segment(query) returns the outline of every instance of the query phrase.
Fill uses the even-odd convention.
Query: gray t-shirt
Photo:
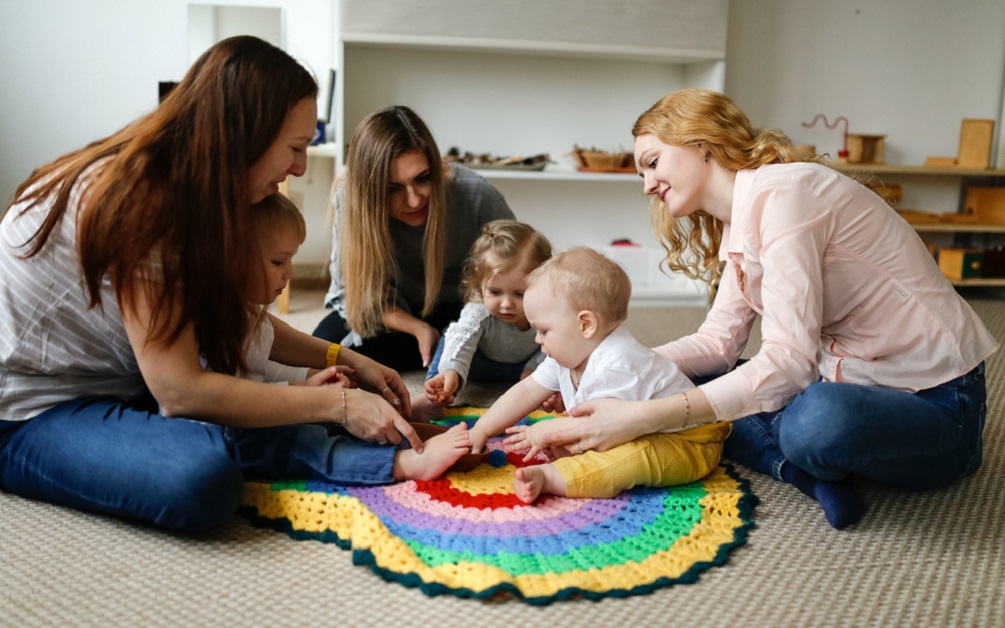
[[[444,264],[444,274],[437,303],[459,302],[462,267],[472,245],[484,224],[497,219],[515,219],[513,214],[501,193],[479,174],[462,166],[451,164],[451,171],[445,183],[447,217]],[[392,292],[395,306],[413,315],[422,310],[425,298],[425,277],[423,247],[425,226],[411,227],[397,220],[390,220],[390,230],[398,267],[393,283]],[[343,191],[338,188],[333,199],[335,211],[330,268],[331,284],[325,299],[325,307],[333,307],[342,317],[346,318],[344,282],[341,271],[338,244],[338,234],[344,202]]]

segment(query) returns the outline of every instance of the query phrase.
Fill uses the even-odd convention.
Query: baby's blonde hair
[[[611,259],[588,247],[573,247],[559,253],[536,268],[527,278],[527,289],[540,282],[546,282],[554,294],[565,298],[573,311],[590,310],[596,314],[600,327],[606,331],[610,331],[626,320],[631,292],[631,281],[624,269]]]
[[[484,224],[480,234],[473,244],[464,266],[461,289],[463,298],[467,302],[481,300],[481,289],[487,279],[497,273],[518,269],[529,273],[551,257],[552,249],[549,239],[529,225],[513,220],[497,220]]]
[[[306,239],[306,227],[304,218],[298,207],[287,197],[279,192],[266,197],[252,208],[253,225],[257,233],[261,234],[276,230],[280,228],[288,229],[298,238],[301,243]]]

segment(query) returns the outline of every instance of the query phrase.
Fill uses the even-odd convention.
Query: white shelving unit
[[[631,126],[639,114],[664,95],[689,86],[723,90],[728,0],[695,3],[685,0],[637,0],[629,5],[601,0],[497,0],[492,3],[473,3],[466,0],[341,0],[336,136],[341,139],[336,162],[342,164],[344,145],[363,116],[392,104],[409,105],[428,123],[443,153],[453,146],[461,150],[503,156],[548,153],[553,161],[543,172],[481,170],[506,197],[518,218],[535,226],[549,237],[557,250],[578,244],[600,248],[621,237],[651,248],[659,246],[649,226],[648,203],[636,174],[577,173],[569,154],[576,145],[607,150],[631,150]],[[636,304],[663,302],[707,304],[706,288],[681,277],[633,285]]]

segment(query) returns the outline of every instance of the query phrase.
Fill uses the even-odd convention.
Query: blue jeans
[[[520,376],[523,372],[526,361],[518,363],[506,363],[494,361],[486,357],[480,352],[476,350],[473,356],[466,381],[464,383],[471,382],[494,383],[515,383],[520,381]],[[432,359],[426,377],[426,381],[439,373],[439,363],[444,347],[444,339],[441,335],[435,354]]]
[[[23,423],[0,421],[0,488],[21,496],[80,509],[136,519],[179,530],[200,530],[229,518],[240,505],[244,480],[318,480],[349,484],[379,484],[391,482],[395,449],[361,442],[334,428],[311,424],[259,429],[236,429],[158,414],[151,398],[127,403],[113,398],[96,397],[60,404]]]
[[[982,440],[986,411],[985,367],[983,363],[967,374],[935,387],[912,394],[889,388],[842,383],[820,382],[811,385],[781,410],[755,415],[734,421],[732,434],[725,443],[724,456],[779,479],[782,466],[787,460],[820,480],[837,481],[852,475],[867,477],[893,486],[911,489],[925,489],[943,486],[975,472],[982,464]]]

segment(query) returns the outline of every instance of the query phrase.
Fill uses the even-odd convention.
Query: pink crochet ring
[[[701,480],[685,486],[634,489],[611,499],[574,499],[545,495],[529,505],[519,501],[512,489],[516,468],[544,462],[544,457],[524,464],[521,455],[504,455],[499,437],[488,442],[489,454],[467,459],[466,464],[495,455],[506,460],[504,465],[478,464],[466,472],[453,470],[430,482],[409,481],[385,486],[344,486],[319,482],[247,483],[242,511],[255,523],[284,531],[294,538],[333,542],[353,552],[353,563],[366,565],[383,578],[417,588],[428,594],[481,598],[507,594],[537,606],[575,597],[594,599],[644,594],[663,587],[696,582],[701,573],[728,560],[731,550],[745,543],[757,498],[750,492],[748,483],[727,467],[720,467]],[[440,423],[473,422],[485,411],[478,408],[451,408]],[[416,427],[426,437],[447,428],[441,425]],[[553,417],[537,412],[524,420],[531,423]]]

